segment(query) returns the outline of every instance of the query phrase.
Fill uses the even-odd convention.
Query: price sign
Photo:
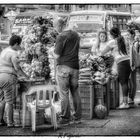
[[[31,24],[31,20],[30,17],[26,17],[28,18],[25,17],[23,18],[19,18],[15,19],[15,24],[18,25],[26,25]]]

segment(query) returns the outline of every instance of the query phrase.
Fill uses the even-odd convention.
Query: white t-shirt
[[[107,42],[100,42],[100,45],[98,49],[97,46],[97,42],[94,42],[92,47],[91,52],[92,52],[96,54],[100,53],[101,52],[106,48],[107,44]]]
[[[121,53],[120,54],[118,50],[117,41],[115,40],[110,40],[107,45],[108,48],[109,46],[112,50],[112,55],[114,56],[116,63],[118,63],[125,60],[129,60],[130,59],[129,55],[125,55]]]
[[[2,51],[0,55],[0,72],[5,72],[12,73],[16,74],[16,73],[13,62],[11,61],[14,60],[15,65],[18,61],[18,55],[17,51],[15,51],[9,47],[8,47]]]

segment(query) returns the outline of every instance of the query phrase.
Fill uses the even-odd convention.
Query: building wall
[[[11,33],[11,22],[6,18],[0,17],[0,40],[6,40]]]
[[[112,10],[128,12],[131,12],[132,6],[131,4],[103,4],[105,5],[101,4],[96,5],[94,4],[72,4],[74,5],[68,4],[57,4],[59,5],[52,4],[48,5],[50,4],[44,5],[10,5],[6,4],[8,5],[3,5],[5,8],[5,12],[8,12],[9,10],[13,10],[21,12],[23,11],[36,9],[41,9],[52,10],[64,12],[68,12],[68,13],[72,11],[83,10]],[[6,35],[5,34],[9,35],[11,30],[11,23],[10,25],[9,20],[5,19],[1,19],[0,22],[0,30],[1,34],[2,34]],[[6,26],[3,28],[7,30],[5,30],[1,29],[1,26],[2,28],[4,24]]]
[[[83,10],[89,10],[87,9],[92,10],[114,10],[124,12],[131,12],[131,4],[112,4],[98,5],[85,5],[79,4],[81,5],[71,5],[71,7],[72,11]]]
[[[140,4],[135,4],[133,5],[132,6],[132,11],[136,17],[139,17],[140,15]]]
[[[89,10],[87,9],[92,10],[112,10],[131,12],[132,6],[131,4],[103,4],[105,5],[101,4],[85,4],[87,5],[83,4],[57,4],[59,5],[53,4],[48,4],[44,5],[5,5],[6,12],[9,9],[20,9],[20,12],[27,11],[25,10],[42,9],[60,11],[65,12],[69,12],[79,10]]]

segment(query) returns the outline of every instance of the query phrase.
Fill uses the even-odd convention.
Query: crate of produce
[[[82,110],[82,118],[89,119],[91,119],[95,117],[94,110],[94,89],[93,84],[89,83],[79,83],[79,93],[81,98]]]

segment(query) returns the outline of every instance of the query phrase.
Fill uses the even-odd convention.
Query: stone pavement
[[[81,124],[74,125],[74,124],[69,125],[55,131],[54,132],[53,128],[44,127],[40,129],[37,129],[37,130],[34,134],[31,130],[31,128],[24,128],[26,129],[18,128],[8,128],[4,126],[1,126],[0,129],[0,136],[58,136],[56,137],[63,136],[140,136],[140,106],[135,107],[137,108],[133,108],[125,110],[111,110],[108,117],[104,119],[83,120]],[[136,100],[137,103],[140,102],[140,93],[137,93]]]
[[[82,120],[82,123],[80,124],[75,125],[73,124],[64,127],[55,131],[54,132],[53,128],[46,128],[38,129],[37,132],[33,133],[30,128],[24,128],[26,129],[18,128],[8,128],[4,126],[1,126],[0,129],[0,136],[44,136],[88,136],[140,136],[140,106],[136,107],[138,108],[134,108],[126,110],[111,110],[109,115],[106,119],[100,120],[101,119],[86,120]]]

